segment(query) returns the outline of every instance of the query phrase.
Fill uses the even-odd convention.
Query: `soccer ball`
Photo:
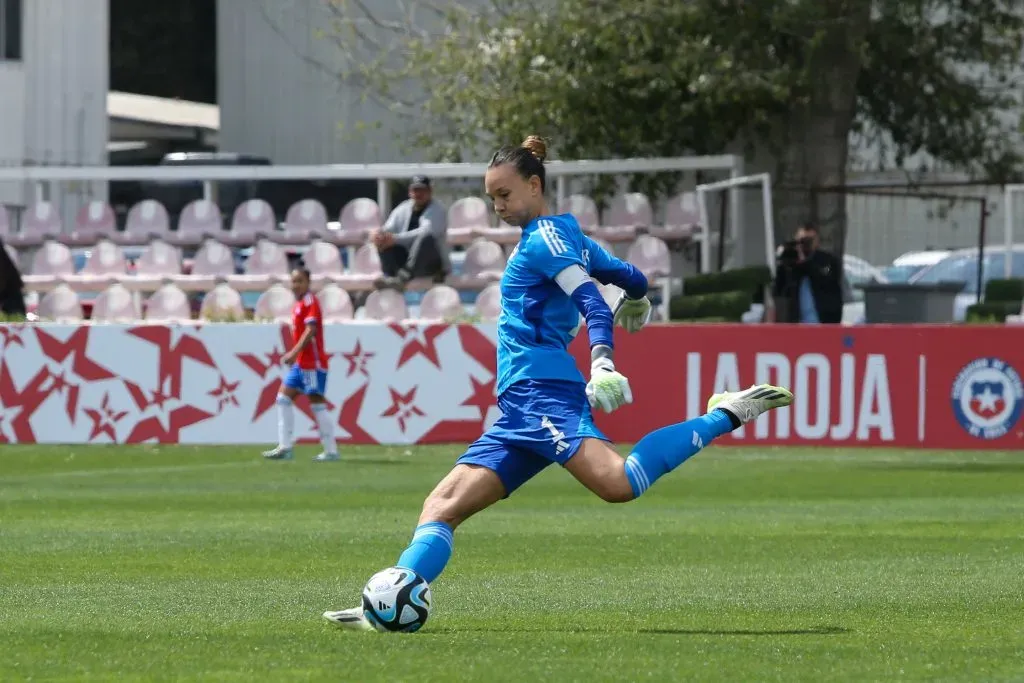
[[[429,616],[431,607],[431,593],[429,585],[424,579],[411,570],[397,567],[392,567],[378,572],[369,579],[363,591],[362,598],[363,615],[376,630],[388,632],[415,632],[423,626]]]

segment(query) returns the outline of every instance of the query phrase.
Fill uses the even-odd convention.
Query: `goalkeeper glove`
[[[620,407],[633,401],[632,395],[627,378],[615,370],[614,364],[610,358],[604,357],[593,360],[592,364],[590,381],[586,387],[586,395],[592,408],[600,407],[606,412],[611,412]]]
[[[616,301],[613,309],[614,323],[618,324],[630,333],[638,332],[649,320],[651,315],[651,303],[646,296],[639,299],[629,299],[623,291]]]

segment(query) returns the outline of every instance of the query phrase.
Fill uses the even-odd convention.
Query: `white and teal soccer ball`
[[[376,630],[388,632],[414,632],[420,629],[429,617],[432,601],[429,584],[421,577],[411,570],[397,567],[392,567],[378,572],[369,579],[362,593],[362,604],[364,616]]]

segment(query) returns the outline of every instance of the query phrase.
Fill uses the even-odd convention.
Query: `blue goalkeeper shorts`
[[[583,383],[551,380],[537,381],[528,380],[514,383],[498,397],[498,406],[503,415],[457,460],[457,464],[471,464],[485,467],[497,473],[505,489],[506,497],[550,464],[564,465],[578,451],[584,439],[593,438],[608,441],[607,437],[595,426]]]

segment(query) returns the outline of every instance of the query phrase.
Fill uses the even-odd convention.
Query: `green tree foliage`
[[[440,159],[455,160],[501,142],[516,142],[529,132],[548,136],[562,159],[716,154],[739,143],[762,146],[776,159],[776,183],[799,191],[779,193],[780,227],[808,218],[841,229],[844,219],[842,201],[819,198],[809,188],[845,184],[851,129],[876,136],[896,163],[920,152],[982,175],[1003,178],[1017,169],[1021,151],[1007,140],[1018,124],[1006,115],[1020,106],[1012,77],[1021,64],[1024,6],[1019,0],[755,0],[496,0],[483,11],[472,11],[464,4],[433,23],[444,30],[398,31],[390,49],[352,67],[376,94],[419,122],[415,142]],[[367,8],[356,0],[327,0],[344,27],[360,25],[352,17]]]

